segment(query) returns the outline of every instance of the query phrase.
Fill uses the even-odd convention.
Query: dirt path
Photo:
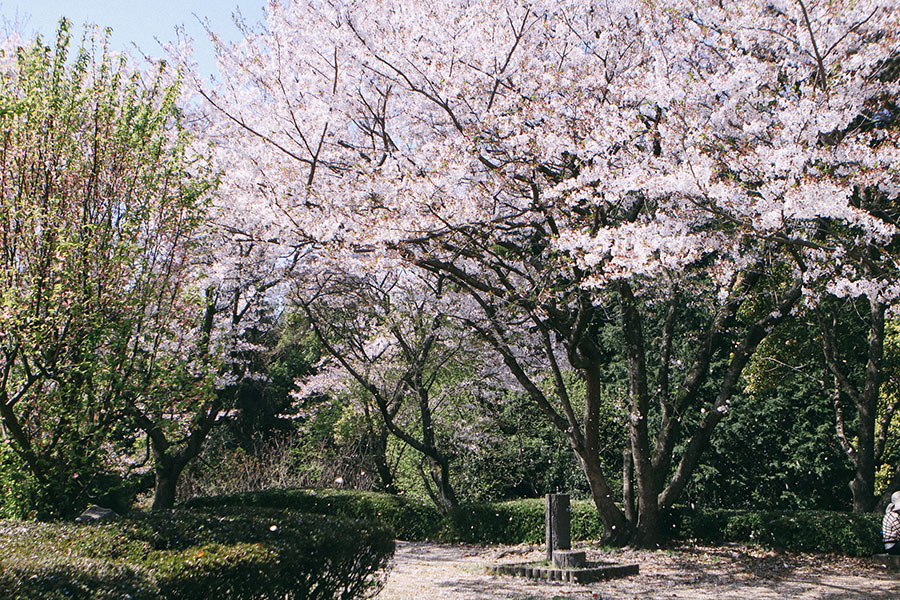
[[[540,583],[522,578],[488,576],[484,572],[485,565],[537,561],[544,558],[539,548],[526,546],[506,547],[485,547],[423,543],[399,542],[393,568],[378,600],[593,599],[724,599],[735,600],[804,599],[839,599],[896,600],[900,597],[900,571],[888,571],[869,560],[807,554],[786,554],[742,547],[682,547],[657,551],[618,550],[602,554],[587,547],[589,560],[610,560],[622,563],[639,563],[641,572],[638,576],[587,585],[556,583]]]

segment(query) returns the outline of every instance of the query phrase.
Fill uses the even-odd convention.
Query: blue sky
[[[76,26],[75,39],[80,40],[83,30],[81,26],[86,22],[113,28],[112,45],[115,49],[133,51],[132,42],[144,53],[153,56],[161,55],[161,49],[155,38],[165,42],[175,40],[175,27],[183,24],[194,39],[197,58],[202,74],[209,75],[214,69],[212,49],[196,16],[209,20],[213,29],[228,39],[234,39],[237,33],[232,21],[232,14],[238,6],[246,20],[254,23],[260,19],[266,0],[8,0],[0,0],[0,18],[8,23],[19,22],[25,34],[38,33],[46,40],[53,38],[59,18],[66,15]]]

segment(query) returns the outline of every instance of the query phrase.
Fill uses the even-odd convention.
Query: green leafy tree
[[[181,316],[195,312],[202,299],[193,293],[193,243],[204,213],[212,180],[208,163],[190,149],[190,139],[179,125],[179,81],[161,65],[153,74],[144,74],[107,50],[107,34],[72,51],[69,21],[61,20],[54,47],[37,40],[22,48],[5,47],[0,85],[0,348],[0,434],[7,449],[3,466],[21,465],[34,494],[21,508],[34,508],[38,515],[75,511],[93,494],[95,475],[109,468],[110,444],[128,432],[121,429],[122,407],[139,401],[139,392],[158,371],[147,367],[167,351]]]
[[[892,319],[886,323],[885,348],[886,364],[884,368],[884,378],[879,401],[879,421],[881,426],[879,432],[879,443],[881,450],[881,463],[878,467],[876,486],[876,493],[882,496],[887,496],[900,487],[900,423],[893,418],[900,405],[900,321]]]
[[[799,318],[772,333],[763,343],[744,374],[746,389],[732,400],[733,415],[723,422],[704,462],[687,491],[687,501],[698,506],[710,507],[805,510],[810,509],[848,510],[851,501],[850,490],[846,483],[852,478],[852,467],[834,434],[835,419],[830,380],[826,373],[817,326],[807,319]],[[845,331],[845,341],[865,339],[864,331],[857,329]]]

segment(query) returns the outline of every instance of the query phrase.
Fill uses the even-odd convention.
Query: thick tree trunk
[[[582,356],[586,359],[581,369],[585,382],[585,403],[582,432],[580,432],[570,401],[564,402],[564,410],[568,420],[568,427],[565,431],[575,452],[579,459],[590,487],[593,499],[605,528],[604,540],[609,544],[622,545],[629,542],[632,531],[631,524],[627,521],[623,512],[616,504],[603,471],[600,457],[599,422],[600,408],[603,402],[601,377],[598,367],[598,362],[593,344],[585,343],[581,349]],[[557,386],[565,385],[560,381]]]
[[[445,459],[439,459],[426,455],[424,462],[427,462],[427,471],[421,462],[418,466],[418,470],[427,494],[437,509],[445,513],[449,512],[458,506],[457,496],[450,482],[449,471],[449,462]]]
[[[876,469],[874,452],[875,436],[876,407],[874,402],[870,403],[863,401],[858,404],[857,446],[855,456],[855,475],[849,484],[852,494],[852,511],[858,513],[867,513],[873,510],[876,502],[875,491],[875,479]]]
[[[444,456],[437,460],[429,457],[432,477],[437,487],[441,503],[449,510],[458,507],[458,500],[451,482],[449,462]]]
[[[632,451],[630,445],[623,450],[623,501],[625,516],[626,520],[630,523],[635,523],[637,519],[637,514],[635,504],[633,481],[634,472]]]
[[[155,484],[151,510],[160,510],[173,509],[176,498],[177,485],[184,467],[179,461],[168,459],[170,460],[157,461],[155,468]]]
[[[838,317],[835,313],[829,320],[819,313],[819,321],[826,363],[835,379],[837,388],[835,399],[837,438],[857,470],[850,484],[854,512],[864,513],[872,511],[876,504],[875,492],[876,454],[876,431],[877,407],[881,384],[881,367],[884,345],[884,329],[886,305],[877,300],[871,300],[869,334],[864,386],[861,392],[851,379],[837,350]],[[841,410],[841,393],[852,399],[857,409],[858,417],[855,448],[849,441],[844,431],[844,422]]]
[[[858,416],[856,466],[856,474],[850,485],[853,497],[853,512],[865,513],[873,510],[876,502],[875,491],[876,455],[875,457],[877,408],[881,385],[881,363],[883,358],[885,305],[877,301],[871,301],[870,306],[871,313],[865,386],[857,402]]]
[[[201,427],[193,430],[184,445],[176,448],[168,442],[160,429],[152,426],[148,431],[149,441],[154,457],[155,487],[151,510],[170,509],[174,507],[178,482],[183,471],[190,462],[199,455],[210,428],[214,422],[213,415],[219,411],[214,407]]]
[[[380,481],[381,488],[385,493],[393,494],[397,493],[394,477],[387,459],[387,446],[388,432],[383,426],[379,431],[375,432],[370,430],[370,434],[374,440],[373,459]]]
[[[632,535],[631,544],[640,547],[649,547],[655,545],[659,537],[657,478],[654,473],[650,448],[648,423],[649,413],[649,393],[642,321],[630,286],[623,281],[619,286],[623,329],[628,372],[630,405],[629,428],[634,474],[637,485],[637,522]]]
[[[603,541],[611,545],[622,546],[630,542],[631,528],[624,515],[615,502],[602,470],[602,466],[598,457],[582,453],[576,448],[575,450],[581,464],[590,488],[593,500],[605,529]]]

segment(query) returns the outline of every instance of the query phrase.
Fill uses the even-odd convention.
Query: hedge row
[[[488,504],[469,505],[458,508],[447,515],[440,512],[432,505],[405,497],[371,492],[327,490],[282,489],[193,499],[185,505],[191,508],[204,510],[231,506],[280,508],[343,517],[375,520],[390,526],[400,539],[479,543],[537,543],[543,541],[544,504],[542,499],[530,499]],[[602,531],[598,518],[590,519],[596,512],[591,504],[575,502],[573,506],[573,534],[582,539],[599,536]],[[587,523],[594,525],[593,529],[587,530]]]
[[[122,600],[196,600],[201,598],[327,600],[356,598],[376,589],[394,550],[393,533],[384,525],[270,509],[242,510],[229,508],[210,513],[179,511],[138,515],[106,524],[91,525],[0,521],[0,597],[27,600]]]
[[[443,535],[445,524],[443,515],[431,505],[402,496],[371,492],[334,490],[275,489],[255,492],[195,498],[184,504],[189,509],[216,510],[226,507],[252,508],[257,507],[283,509],[354,519],[369,520],[379,522],[392,528],[399,539],[410,540],[441,540],[446,539]]]
[[[544,542],[544,502],[543,498],[461,506],[446,516],[429,504],[402,496],[347,490],[324,490],[282,489],[193,499],[185,505],[192,508],[208,509],[228,506],[281,508],[344,517],[375,520],[390,526],[400,539],[495,544],[540,543]],[[572,537],[578,540],[601,538],[603,528],[598,514],[591,501],[574,501],[572,505]]]
[[[881,515],[822,511],[695,510],[683,508],[671,512],[668,525],[671,537],[681,539],[691,539],[712,544],[731,542],[741,542],[755,544],[769,548],[799,552],[811,552],[834,553],[852,556],[870,556],[881,549]]]
[[[531,499],[460,507],[448,515],[441,514],[430,505],[400,496],[357,491],[288,489],[195,499],[188,504],[195,507],[248,506],[284,508],[340,516],[378,520],[391,526],[400,539],[477,543],[542,543],[544,534],[544,499]],[[669,515],[664,526],[664,534],[670,539],[691,539],[708,543],[740,542],[793,551],[825,552],[857,556],[870,555],[878,550],[880,541],[880,516],[832,512],[795,512],[676,509]],[[592,501],[572,502],[572,536],[574,540],[600,539],[604,530]]]
[[[471,543],[501,543],[506,544],[529,543],[544,543],[545,504],[543,499],[526,499],[506,502],[465,506],[457,509],[448,516],[446,529],[449,540]],[[575,540],[599,539],[603,533],[603,526],[593,502],[587,501],[573,501],[571,505],[571,536]]]

